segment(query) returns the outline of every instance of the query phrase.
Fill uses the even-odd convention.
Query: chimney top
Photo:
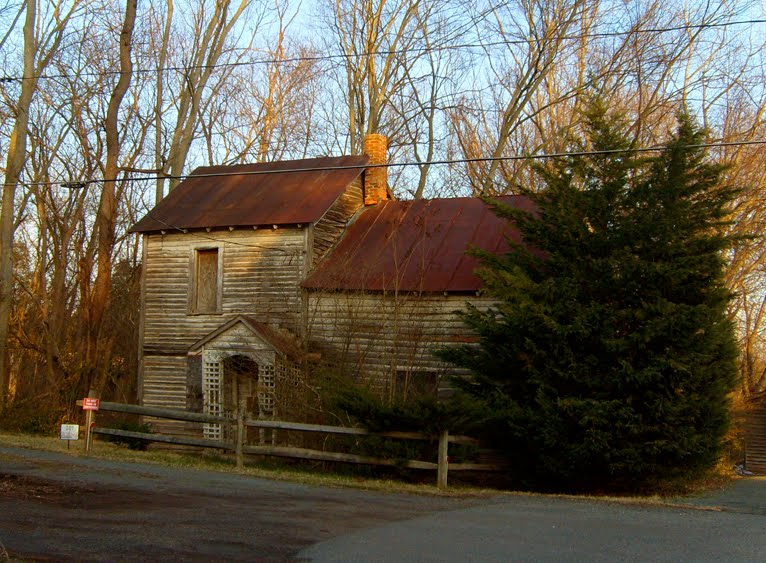
[[[363,144],[363,153],[370,158],[369,164],[373,166],[366,169],[364,173],[364,201],[365,205],[374,205],[380,202],[388,199],[387,171],[387,167],[383,166],[376,167],[375,165],[383,165],[387,164],[387,156],[388,142],[386,136],[376,133],[370,133],[365,136]]]

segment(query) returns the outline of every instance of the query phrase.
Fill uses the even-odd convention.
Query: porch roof
[[[298,345],[294,341],[277,329],[252,317],[244,315],[238,315],[233,318],[196,342],[189,349],[190,354],[200,351],[205,345],[213,341],[219,336],[234,326],[240,323],[273,349],[282,356],[294,361],[299,362],[303,360],[305,355]]]

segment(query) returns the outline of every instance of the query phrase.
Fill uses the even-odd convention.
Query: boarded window
[[[218,249],[200,249],[196,251],[196,265],[193,307],[194,312],[199,313],[213,313],[218,311],[218,286],[219,282],[218,261]]]

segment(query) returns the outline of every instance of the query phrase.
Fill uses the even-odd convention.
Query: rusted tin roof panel
[[[474,272],[479,262],[465,253],[468,248],[477,247],[498,253],[508,249],[507,237],[520,242],[519,232],[506,221],[496,216],[486,204],[475,198],[452,198],[446,199],[384,202],[365,211],[350,228],[331,255],[324,260],[302,285],[308,289],[325,289],[385,291],[463,292],[479,290],[481,282]],[[528,210],[533,208],[529,199],[518,196],[506,196],[499,199],[504,203]]]
[[[130,230],[134,232],[147,232],[163,230],[266,225],[304,224],[318,221],[352,181],[359,177],[369,159],[364,156],[321,157],[319,158],[257,164],[199,167]]]

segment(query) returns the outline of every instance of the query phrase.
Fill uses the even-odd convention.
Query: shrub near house
[[[487,312],[470,307],[463,316],[467,325],[480,334],[480,346],[446,350],[440,356],[472,371],[473,378],[457,382],[486,407],[485,430],[492,442],[512,459],[510,470],[518,482],[537,488],[578,489],[633,486],[658,478],[708,467],[716,461],[728,423],[728,395],[735,383],[737,354],[733,328],[725,313],[730,294],[724,285],[722,252],[733,242],[726,235],[727,205],[736,193],[722,181],[721,168],[709,163],[702,148],[703,136],[687,115],[680,115],[677,133],[657,155],[645,158],[631,151],[626,127],[596,101],[587,116],[590,136],[585,155],[558,160],[537,169],[545,187],[540,193],[528,193],[540,212],[535,215],[495,203],[496,213],[517,223],[525,242],[539,251],[535,254],[520,247],[501,255],[480,253],[484,264],[480,275],[499,304]]]

